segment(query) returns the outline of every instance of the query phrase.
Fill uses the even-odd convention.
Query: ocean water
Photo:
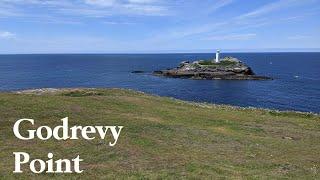
[[[204,80],[176,79],[152,76],[151,71],[175,67],[183,60],[211,59],[215,54],[101,54],[75,54],[45,55],[0,55],[0,91],[6,91],[37,88],[88,87],[100,87],[105,88],[109,87],[128,88],[142,91],[162,96],[167,96],[185,100],[200,102],[205,102],[234,105],[248,107],[248,106],[284,110],[294,110],[320,113],[320,53],[226,53],[221,56],[232,56],[238,58],[253,68],[255,74],[270,76],[275,80],[261,81]],[[148,72],[143,74],[131,74],[135,70],[140,70]]]

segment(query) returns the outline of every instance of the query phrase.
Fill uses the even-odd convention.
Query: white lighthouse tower
[[[220,59],[219,60],[220,50],[217,50],[216,55],[215,63],[219,63]]]

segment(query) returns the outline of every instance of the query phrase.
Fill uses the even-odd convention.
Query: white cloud
[[[113,6],[115,5],[117,1],[115,0],[85,0],[84,2],[87,4],[92,5],[108,7]]]
[[[129,0],[127,1],[131,3],[144,4],[158,2],[157,0]]]
[[[53,12],[61,12],[77,16],[85,16],[102,17],[112,15],[132,15],[155,16],[160,16],[176,14],[181,14],[189,16],[189,12],[193,10],[197,12],[191,16],[195,16],[208,14],[216,11],[234,2],[236,0],[205,0],[201,1],[191,0],[187,1],[179,0],[174,1],[168,0],[67,0],[63,1],[59,0],[0,0],[0,17],[9,17],[17,14],[16,10],[23,12],[22,14],[35,13],[33,12],[27,12],[28,7],[41,6],[47,8]],[[249,18],[263,15],[283,8],[305,4],[316,0],[278,0],[278,1],[265,5],[245,14],[239,16],[239,18]],[[9,5],[15,9],[11,9],[3,8]],[[200,9],[196,9],[195,3],[199,4]],[[187,5],[191,6],[186,9]]]
[[[110,16],[113,14],[109,11],[108,11],[101,9],[97,9],[79,8],[61,8],[56,11],[62,14],[69,15],[83,16],[92,17],[101,17]]]
[[[24,16],[32,14],[32,16],[37,16],[35,12],[28,12],[29,8],[33,8],[36,6],[40,6],[47,9],[48,14],[55,14],[55,12],[76,16],[101,17],[109,16],[114,15],[122,15],[157,16],[163,16],[169,14],[168,8],[160,3],[160,0],[79,0],[75,1],[69,0],[64,1],[56,0],[0,0],[0,15],[3,15],[3,17],[11,17],[18,12]],[[37,15],[41,18],[41,13]],[[9,9],[3,7],[11,7]]]
[[[285,8],[299,5],[303,3],[309,3],[314,1],[312,0],[307,0],[303,1],[297,0],[280,0],[270,3],[269,3],[250,12],[222,21],[217,21],[213,23],[207,24],[201,24],[195,27],[194,25],[190,27],[174,28],[169,31],[166,35],[161,35],[156,39],[181,38],[201,34],[206,37],[208,33],[222,33],[227,30],[233,32],[231,31],[242,29],[246,29],[259,28],[259,27],[275,23],[282,20],[281,18],[277,20],[265,18],[256,18],[268,13]],[[225,36],[213,37],[209,37],[209,39],[214,40],[246,40],[254,38],[257,35],[250,33],[248,34],[233,34]],[[218,1],[210,8],[205,10],[208,12],[212,11],[213,12],[234,2],[234,0],[226,0],[224,1]]]
[[[51,0],[1,0],[0,2],[3,6],[3,4],[11,5],[9,4],[18,5],[41,5],[52,6],[57,6],[68,5],[72,4],[68,1]]]
[[[0,8],[0,18],[6,17],[10,17],[21,16],[21,14],[17,12],[16,12],[13,10],[8,9],[4,9]]]
[[[297,6],[303,4],[310,3],[308,2],[312,2],[315,0],[278,0],[278,1],[271,3],[267,4],[252,11],[239,16],[238,18],[240,19],[245,18],[251,18],[267,14],[281,9],[288,8],[293,6]]]
[[[302,40],[311,38],[311,36],[305,35],[296,35],[292,36],[289,36],[288,39],[291,40]]]
[[[225,35],[215,36],[211,36],[205,39],[206,40],[228,40],[232,41],[237,40],[248,40],[252,39],[256,37],[256,34],[252,33],[248,33],[250,34],[235,34]]]
[[[179,38],[183,37],[195,35],[205,33],[212,31],[214,31],[221,28],[225,25],[229,23],[225,22],[223,22],[221,23],[217,22],[217,23],[203,25],[198,27],[187,28],[183,28],[179,29],[176,30],[171,33],[173,36],[177,38],[178,36]]]
[[[127,4],[123,5],[123,7],[126,11],[124,12],[128,12],[133,14],[146,15],[154,15],[163,16],[168,14],[167,8],[163,6],[153,5],[146,5],[130,4]]]
[[[103,22],[104,24],[111,25],[132,25],[137,23],[129,22],[125,22],[111,21],[107,21]]]
[[[167,14],[167,8],[164,6],[155,3],[159,1],[153,0],[130,0],[126,1],[112,0],[85,0],[84,2],[89,5],[94,6],[99,9],[97,10],[102,10],[111,12],[113,14],[130,14],[143,15],[147,16],[150,15],[152,16],[157,15],[162,16]],[[106,13],[101,12],[102,16]]]
[[[208,12],[213,12],[232,3],[235,1],[233,0],[221,0],[219,1],[218,1],[212,6],[207,9]]]
[[[0,31],[0,38],[3,39],[8,39],[16,37],[15,36],[15,34],[7,31]]]

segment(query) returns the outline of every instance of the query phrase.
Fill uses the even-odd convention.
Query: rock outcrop
[[[175,78],[179,78],[202,79],[207,79],[211,80],[215,79],[232,80],[268,80],[273,78],[268,77],[255,75],[255,74],[251,68],[237,59],[232,57],[226,57],[217,63],[210,61],[205,61],[201,60],[199,61],[195,61],[191,63],[188,61],[184,61],[180,63],[179,67],[171,69],[156,71],[154,71],[154,75],[170,77]]]

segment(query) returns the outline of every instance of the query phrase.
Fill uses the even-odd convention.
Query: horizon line
[[[0,56],[5,55],[127,55],[133,55],[138,54],[136,55],[143,54],[167,54],[215,54],[215,52],[105,52],[107,53],[99,52],[94,53],[96,52],[89,53],[91,52],[85,53],[75,52],[73,53],[0,53]],[[229,53],[320,53],[320,51],[268,51],[263,51],[257,52],[259,51],[243,52],[228,52],[224,51],[226,52],[220,52],[220,54]]]
[[[80,52],[75,51],[73,52],[20,52],[15,52],[1,53],[0,51],[0,55],[23,55],[42,54],[187,54],[191,53],[195,54],[210,53],[215,53],[216,50],[220,50],[222,54],[223,53],[315,53],[320,52],[320,48],[276,48],[254,49],[227,49],[219,48],[221,49],[213,48],[211,49],[205,49],[183,50],[158,50],[142,51],[138,50],[134,51],[108,51],[102,52],[104,51]]]

